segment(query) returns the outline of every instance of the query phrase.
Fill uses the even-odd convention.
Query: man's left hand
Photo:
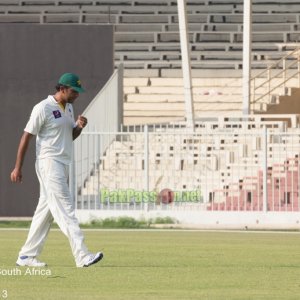
[[[77,121],[76,120],[77,127],[82,129],[83,128],[87,125],[88,121],[87,122],[87,118],[83,117],[85,116],[79,115]]]

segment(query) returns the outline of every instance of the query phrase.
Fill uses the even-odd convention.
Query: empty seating
[[[181,68],[181,58],[180,53],[177,2],[169,0],[165,1],[136,1],[118,0],[106,1],[84,0],[22,0],[16,1],[0,0],[0,22],[25,23],[90,24],[98,23],[115,25],[115,38],[116,64],[123,63],[126,70],[149,69],[159,70],[157,76],[163,76],[165,68],[171,70]],[[193,69],[238,70],[242,67],[241,59],[235,59],[242,56],[243,1],[238,0],[226,1],[216,1],[200,0],[198,1],[187,1],[187,8]],[[297,43],[299,39],[298,27],[300,6],[299,1],[265,1],[261,2],[257,1],[253,3],[253,51],[258,46],[261,52],[268,48],[271,52],[283,51],[286,44]],[[258,54],[252,57],[260,61],[253,63],[252,68],[262,69],[279,57],[270,53],[262,59],[263,55]],[[158,64],[151,57],[152,51],[177,51],[174,55],[160,55]],[[200,51],[208,51],[215,50],[222,51],[227,54],[220,54],[217,64],[212,62],[217,57],[209,57]],[[122,51],[133,52],[126,56]],[[141,63],[144,59],[150,62]],[[142,47],[146,43],[148,47]]]
[[[298,134],[285,130],[286,121],[264,121],[268,116],[250,116],[245,119],[224,118],[206,119],[196,122],[195,133],[190,133],[179,123],[149,127],[149,148],[148,152],[149,164],[149,190],[157,192],[166,187],[182,192],[199,191],[195,205],[201,203],[206,205],[201,209],[216,210],[243,211],[260,211],[264,209],[263,184],[263,166],[264,154],[266,149],[268,162],[267,176],[268,196],[266,205],[269,211],[299,211],[299,152],[300,140]],[[137,128],[136,132],[125,132],[116,139],[101,157],[98,168],[92,172],[81,191],[81,195],[98,195],[100,189],[116,190],[121,189],[125,190],[129,187],[136,191],[142,191],[145,187],[145,135],[142,128]],[[264,134],[262,130],[263,126],[269,126],[269,136],[267,148],[263,145]]]
[[[127,125],[165,122],[173,120],[183,120],[185,112],[183,78],[168,78],[146,77],[133,78],[124,77],[124,124]],[[205,115],[210,116],[214,115],[227,116],[231,113],[236,116],[241,115],[242,105],[242,78],[199,78],[193,77],[193,95],[195,114],[196,117]],[[297,84],[296,79],[287,83],[287,87],[291,88]],[[281,94],[285,92],[280,88],[273,91],[274,94]],[[261,109],[261,104],[257,103],[252,107],[257,110]],[[262,87],[258,92],[262,94],[266,92],[266,87]],[[256,84],[259,85],[266,79],[259,78]]]

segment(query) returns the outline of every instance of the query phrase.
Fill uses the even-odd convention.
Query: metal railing
[[[275,104],[278,100],[278,95],[287,95],[287,87],[300,87],[300,48],[296,48],[277,62],[273,64],[266,69],[255,76],[251,80],[251,100],[250,107],[252,112],[257,111],[266,111],[268,104]]]
[[[264,126],[256,129],[249,129],[248,125],[241,129],[235,128],[213,130],[209,127],[200,129],[194,133],[185,132],[181,130],[170,132],[151,132],[146,125],[144,131],[132,132],[84,132],[85,142],[84,147],[95,149],[108,137],[115,137],[105,152],[100,155],[96,150],[89,158],[89,162],[93,162],[94,167],[87,177],[78,177],[76,188],[76,209],[103,210],[117,209],[128,210],[138,210],[142,209],[153,210],[159,209],[186,210],[243,211],[300,211],[300,163],[299,159],[300,137],[300,129],[294,128],[290,133],[277,128],[268,129]],[[166,204],[160,200],[161,191],[167,188],[174,192],[172,204]],[[84,157],[76,164],[89,164]]]

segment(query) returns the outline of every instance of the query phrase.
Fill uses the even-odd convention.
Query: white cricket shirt
[[[74,118],[73,108],[71,104],[67,103],[64,111],[56,101],[53,96],[49,95],[48,98],[35,105],[33,109],[29,120],[24,130],[25,131],[36,136],[36,155],[37,159],[52,158],[65,164],[69,164],[71,160],[73,138],[72,135],[73,129],[76,125]]]

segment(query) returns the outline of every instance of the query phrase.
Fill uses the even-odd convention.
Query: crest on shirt
[[[61,117],[61,114],[59,110],[55,110],[57,111],[53,111],[53,114],[55,118],[56,119]]]

